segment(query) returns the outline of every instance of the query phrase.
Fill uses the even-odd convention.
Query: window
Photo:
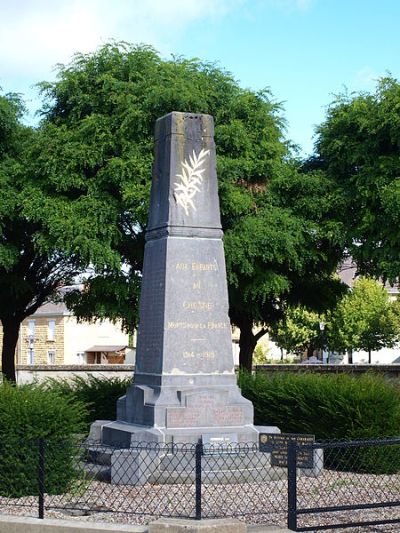
[[[85,352],[77,352],[78,362],[78,364],[86,364],[86,356]]]
[[[56,361],[56,351],[54,350],[48,350],[47,355],[48,353],[48,364],[50,365],[54,365]]]
[[[29,348],[28,351],[28,364],[33,365],[34,363],[34,350],[33,348]]]
[[[48,341],[54,341],[55,339],[55,331],[56,321],[54,320],[48,320]]]
[[[33,320],[28,320],[28,336],[30,337],[34,337],[35,335],[35,321]]]

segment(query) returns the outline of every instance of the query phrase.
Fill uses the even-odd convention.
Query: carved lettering
[[[167,325],[167,329],[171,330],[176,329],[192,329],[197,330],[201,329],[218,330],[229,328],[229,324],[226,322],[216,322],[210,321],[206,323],[198,322],[174,321],[169,321]]]
[[[189,267],[188,263],[181,262],[177,262],[179,263],[176,263],[176,270],[179,271],[184,271],[189,269]]]
[[[193,310],[204,310],[209,311],[213,309],[215,305],[211,302],[201,301],[184,301],[183,304],[184,309]]]
[[[219,271],[217,263],[201,263],[193,260],[192,265],[192,270],[195,271]]]
[[[207,350],[199,352],[188,350],[184,350],[182,353],[184,359],[194,358],[207,359],[212,359],[216,357],[216,352],[212,350]]]
[[[196,330],[199,329],[207,329],[207,324],[203,323],[188,322],[182,321],[169,321],[168,324],[167,328],[170,329],[192,329]]]
[[[207,325],[207,329],[215,330],[215,329],[219,330],[220,329],[224,329],[230,326],[225,322],[208,322]]]

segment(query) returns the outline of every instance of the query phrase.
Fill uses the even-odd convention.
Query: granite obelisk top
[[[156,126],[155,158],[144,260],[134,385],[129,388],[125,397],[119,399],[117,421],[103,428],[104,441],[108,443],[126,441],[150,440],[182,442],[196,441],[206,435],[223,435],[234,442],[255,440],[257,433],[253,426],[253,410],[251,402],[242,397],[236,383],[233,360],[230,323],[228,316],[228,298],[225,265],[220,218],[213,134],[213,121],[212,116],[173,112],[159,119]]]
[[[158,234],[158,230],[163,230],[169,235],[205,236],[222,237],[221,229],[216,172],[213,117],[206,115],[187,114],[173,112],[158,120],[156,124],[155,145],[156,156],[154,168],[147,238],[152,238],[154,233]]]

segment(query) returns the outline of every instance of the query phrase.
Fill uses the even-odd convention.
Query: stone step
[[[111,466],[111,458],[112,454],[115,450],[115,448],[106,446],[97,445],[95,446],[90,446],[87,448],[88,460],[93,463],[100,465],[104,465]]]

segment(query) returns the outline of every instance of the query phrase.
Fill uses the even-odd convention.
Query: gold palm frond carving
[[[194,149],[192,155],[189,155],[189,163],[186,159],[182,164],[182,173],[176,175],[176,178],[180,178],[180,182],[175,182],[174,196],[178,204],[182,206],[187,216],[191,207],[195,212],[196,209],[193,198],[200,190],[200,186],[203,180],[203,174],[205,170],[201,168],[205,161],[205,157],[209,154],[209,150],[202,149],[196,156]]]

